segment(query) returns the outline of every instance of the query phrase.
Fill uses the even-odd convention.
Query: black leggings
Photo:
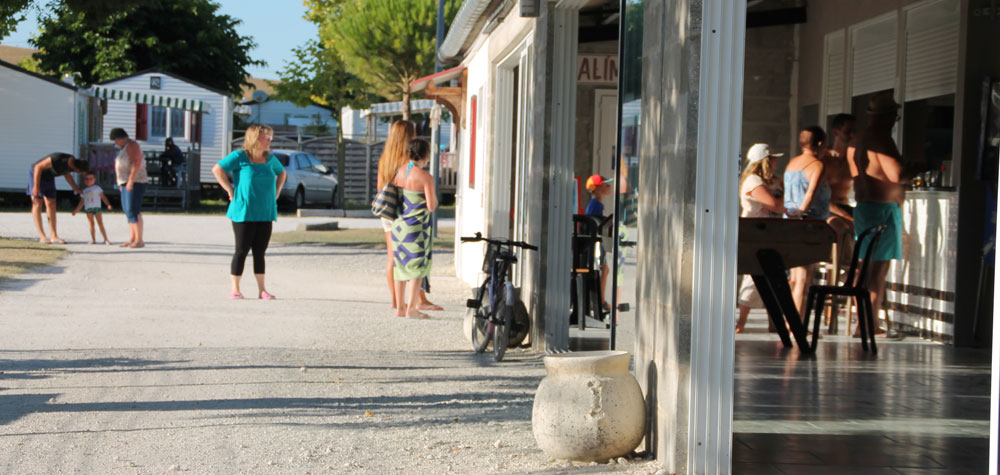
[[[265,254],[272,231],[272,221],[264,222],[232,222],[235,238],[235,250],[231,264],[231,275],[239,276],[243,274],[246,256],[249,252],[253,250],[253,258],[254,274],[265,274]]]

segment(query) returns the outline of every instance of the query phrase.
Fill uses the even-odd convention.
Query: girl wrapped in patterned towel
[[[403,317],[429,318],[419,311],[418,286],[422,279],[429,274],[431,266],[432,239],[431,234],[431,213],[437,206],[437,201],[433,178],[422,169],[429,161],[430,145],[423,139],[414,139],[409,142],[408,150],[410,161],[398,169],[394,181],[401,193],[401,202],[398,211],[398,217],[392,224],[391,231],[394,250],[393,255],[393,275],[395,283],[395,294],[398,302],[396,316]],[[403,306],[404,296],[409,294],[408,303]]]

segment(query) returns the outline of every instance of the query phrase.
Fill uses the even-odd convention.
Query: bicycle
[[[502,360],[510,340],[510,336],[514,322],[513,316],[516,296],[513,285],[509,279],[511,266],[517,262],[517,257],[512,253],[513,247],[537,251],[537,247],[523,242],[506,239],[496,239],[484,238],[478,231],[474,237],[462,237],[460,242],[487,242],[487,250],[484,258],[483,271],[487,274],[487,278],[480,287],[475,298],[467,300],[467,307],[473,309],[475,313],[472,331],[473,348],[476,353],[483,353],[492,338],[494,359],[498,362]]]

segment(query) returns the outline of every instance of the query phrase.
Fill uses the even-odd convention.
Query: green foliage
[[[12,32],[16,25],[26,18],[25,11],[31,3],[31,0],[0,0],[0,40]]]
[[[18,62],[18,66],[26,70],[37,73],[41,74],[50,75],[48,72],[41,69],[40,62],[36,59],[32,57],[27,57]]]
[[[294,60],[285,62],[285,68],[278,73],[281,82],[272,84],[277,94],[276,100],[287,100],[302,108],[315,102],[338,110],[344,107],[351,107],[357,109],[368,107],[373,100],[365,91],[365,85],[355,76],[347,73],[335,53],[323,47],[318,41],[311,40],[304,45],[293,49]]]
[[[37,14],[45,8],[54,10],[60,7],[64,7],[72,11],[84,13],[87,18],[99,19],[111,14],[141,6],[157,3],[164,0],[49,0],[44,2],[40,0],[0,0],[0,38],[7,36],[19,22],[25,19],[27,10],[35,9]]]
[[[307,0],[307,18],[321,20],[320,35],[323,44],[337,53],[347,71],[363,80],[369,92],[387,98],[401,97],[407,107],[409,102],[409,86],[412,81],[433,72],[436,47],[437,2],[430,0]],[[445,0],[445,22],[450,23],[460,4],[460,0]],[[409,117],[407,109],[403,117]]]
[[[42,33],[31,42],[43,52],[35,55],[42,69],[60,73],[72,73],[81,81],[88,84],[109,80],[149,68],[161,69],[234,94],[239,94],[247,76],[246,67],[266,64],[249,58],[248,51],[257,45],[248,37],[240,37],[235,29],[241,20],[217,13],[219,6],[210,0],[146,0],[147,4],[137,8],[125,8],[98,18],[93,18],[84,10],[77,10],[64,5],[57,7],[53,16],[45,18],[41,21]],[[120,4],[126,0],[113,0]]]

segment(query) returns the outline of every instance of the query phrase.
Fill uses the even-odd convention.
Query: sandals
[[[264,300],[275,300],[276,298],[277,297],[265,291],[261,291],[259,295],[259,299]]]
[[[244,299],[244,295],[242,293],[238,292],[234,292],[229,295],[229,299]]]
[[[431,304],[419,307],[418,306],[418,310],[433,311],[441,311],[445,310],[441,306],[434,304]]]

